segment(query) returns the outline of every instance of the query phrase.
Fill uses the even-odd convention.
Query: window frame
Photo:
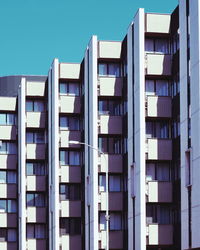
[[[29,239],[46,239],[47,237],[47,230],[45,226],[45,224],[37,223],[27,223],[26,226],[26,238]],[[41,227],[42,226],[44,230],[44,232],[43,230],[44,236],[42,237],[36,237],[36,227],[40,227],[39,226]],[[27,232],[28,234],[28,227],[33,227],[33,237],[28,237]]]
[[[59,94],[61,95],[74,96],[78,97],[76,96],[81,96],[81,83],[78,81],[75,82],[71,81],[59,81]],[[70,93],[70,87],[72,84],[78,86],[78,89],[77,87],[75,93]],[[65,87],[64,89],[66,90],[63,92],[61,92],[61,85],[64,85]],[[79,93],[76,93],[77,92]]]
[[[122,66],[121,62],[113,61],[111,62],[99,62],[98,65],[98,76],[101,77],[106,77],[121,78],[122,76]],[[110,74],[110,69],[111,65],[116,65],[118,66],[117,71],[118,69],[118,73],[115,75]],[[105,74],[100,74],[100,65],[105,65],[106,71],[105,69]]]
[[[25,108],[26,112],[37,112],[41,113],[46,111],[45,106],[45,102],[43,100],[39,100],[27,99],[26,102],[26,106]],[[41,110],[37,110],[37,108],[35,108],[40,106],[38,104],[40,103],[41,105],[42,103]],[[32,107],[29,111],[28,107],[28,103],[30,103]]]
[[[59,162],[61,166],[81,166],[82,164],[82,156],[81,151],[71,150],[63,150],[61,149],[59,153]],[[75,159],[72,165],[71,163],[71,158],[72,160],[71,156],[72,158],[71,154],[73,153],[77,153],[79,156],[78,160],[78,164],[73,164],[77,161]],[[65,159],[64,160],[63,162],[62,160],[62,155],[61,157],[62,153]]]
[[[27,209],[29,207],[34,207],[39,208],[46,207],[47,203],[47,199],[45,194],[42,192],[27,192],[26,195],[26,205]],[[37,195],[41,195],[43,199],[43,200],[41,205],[38,205],[37,200]],[[29,205],[28,202],[28,195],[32,195],[33,196],[32,203],[33,201],[33,205]]]
[[[59,224],[60,232],[60,236],[65,235],[80,235],[82,232],[82,222],[80,217],[60,217]],[[64,234],[64,230],[69,231],[65,233]],[[79,230],[77,230],[78,226],[80,226]],[[66,228],[64,226],[63,228],[64,223],[66,227]],[[77,223],[80,225],[75,225]],[[67,228],[68,226],[68,229],[66,229]]]

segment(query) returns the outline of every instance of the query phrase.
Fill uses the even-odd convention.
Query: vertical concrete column
[[[128,239],[129,237],[128,245],[128,249],[138,249],[142,250],[146,249],[146,227],[146,210],[145,187],[145,91],[144,87],[145,83],[144,66],[144,22],[145,18],[143,9],[139,9],[135,17],[133,22],[130,26],[128,32],[128,146],[129,150],[128,155]]]
[[[18,193],[19,219],[18,217],[19,223],[18,222],[19,230],[19,249],[22,250],[26,250],[26,145],[25,141],[26,131],[26,125],[25,127],[26,121],[25,99],[26,93],[26,79],[22,77],[21,82],[18,94]]]
[[[58,59],[54,59],[52,66],[49,73],[48,92],[48,124],[48,129],[49,133],[48,136],[49,140],[48,144],[49,154],[49,245],[51,250],[59,250],[59,243],[60,239],[59,234],[59,64]]]
[[[85,246],[87,250],[98,250],[98,155],[97,151],[92,149],[85,146],[85,202],[86,200],[85,207],[85,242]],[[85,54],[85,76],[84,80],[85,92],[85,142],[95,148],[98,148],[97,118],[97,108],[98,110],[97,101],[97,37],[93,36],[89,44]]]

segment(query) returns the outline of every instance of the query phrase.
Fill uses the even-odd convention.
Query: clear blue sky
[[[53,58],[57,57],[62,62],[79,62],[82,60],[86,46],[92,34],[98,35],[98,39],[107,40],[122,40],[126,33],[128,26],[139,7],[144,7],[146,12],[154,12],[169,13],[178,5],[178,0],[80,0],[1,0],[0,7],[0,64],[0,76],[22,74],[32,74],[43,75],[47,73]]]

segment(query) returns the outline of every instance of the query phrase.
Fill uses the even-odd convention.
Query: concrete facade
[[[58,59],[54,59],[47,76],[10,76],[0,77],[0,248],[16,250],[65,250],[69,249],[84,250],[123,250],[187,250],[200,248],[200,240],[197,233],[200,224],[199,173],[200,140],[198,131],[200,127],[200,75],[199,71],[200,43],[200,6],[198,0],[179,0],[179,6],[170,14],[159,14],[145,13],[144,9],[139,9],[130,25],[123,41],[99,41],[96,35],[92,37],[85,51],[82,63],[61,63]]]

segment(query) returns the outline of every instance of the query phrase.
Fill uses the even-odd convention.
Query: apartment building
[[[78,64],[60,62],[55,58],[46,76],[9,76],[0,78],[0,246],[2,250],[68,250],[98,250],[108,249],[117,250],[173,250],[200,249],[200,240],[197,234],[200,222],[198,169],[199,153],[199,77],[199,0],[180,0],[179,5],[172,14],[159,14],[145,13],[143,9],[139,9],[130,25],[122,42],[102,41],[93,36],[88,45],[82,62]]]

